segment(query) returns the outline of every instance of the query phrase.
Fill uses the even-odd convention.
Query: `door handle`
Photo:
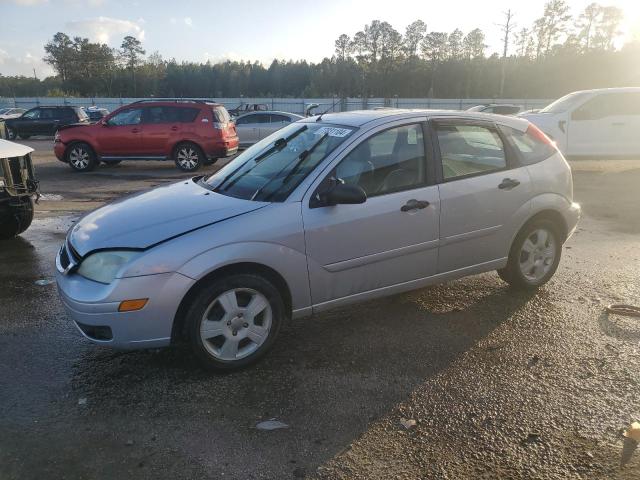
[[[401,212],[406,212],[419,209],[423,209],[429,206],[430,202],[426,201],[422,201],[414,199],[410,199],[412,200],[407,201],[407,203],[401,207]]]
[[[169,129],[172,131],[177,131],[179,127],[175,126],[173,126]]]
[[[506,190],[511,190],[521,184],[518,180],[507,178],[505,178],[498,186],[499,189]]]
[[[137,128],[134,128],[130,131],[133,133],[138,133],[141,131]]]

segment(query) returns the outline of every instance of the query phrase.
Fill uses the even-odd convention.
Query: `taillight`
[[[541,130],[536,126],[534,124],[530,123],[527,129],[526,133],[535,139],[541,142],[553,147],[554,149],[558,149],[556,143],[551,139]]]

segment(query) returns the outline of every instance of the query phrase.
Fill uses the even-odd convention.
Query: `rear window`
[[[228,112],[224,106],[216,106],[212,108],[214,116],[215,122],[220,123],[227,123],[230,121],[230,117]]]
[[[518,154],[522,163],[526,165],[532,164],[543,160],[551,156],[556,151],[553,146],[532,134],[530,129],[524,132],[505,126],[500,126],[502,131],[508,138]]]

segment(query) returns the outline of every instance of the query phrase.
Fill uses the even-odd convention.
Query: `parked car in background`
[[[548,281],[557,269],[563,244],[576,228],[581,208],[572,201],[572,178],[569,165],[548,138],[526,120],[511,117],[448,111],[380,110],[327,114],[292,123],[249,148],[210,177],[196,177],[112,203],[84,216],[70,230],[56,258],[58,290],[70,317],[83,335],[99,345],[129,349],[161,347],[186,340],[206,366],[224,371],[242,367],[260,358],[273,344],[282,324],[289,318],[300,318],[360,301],[390,295],[465,276],[497,269],[502,279],[517,287],[533,290]]]
[[[11,140],[18,138],[27,139],[35,135],[41,135],[52,136],[62,127],[73,124],[88,124],[89,120],[87,115],[81,107],[69,106],[44,106],[30,109],[19,117],[6,120],[5,123],[7,138]]]
[[[484,104],[482,105],[477,105],[466,110],[472,112],[490,113],[504,115],[515,115],[523,109],[519,105],[505,104]]]
[[[0,239],[6,239],[11,238],[25,231],[31,224],[34,214],[34,208],[33,197],[38,194],[38,182],[34,173],[31,157],[32,148],[0,139]]]
[[[0,121],[19,117],[25,113],[27,109],[19,108],[1,108],[0,111]]]
[[[243,114],[256,111],[269,111],[269,106],[265,104],[241,104],[234,108],[228,110],[231,117],[235,118]]]
[[[529,113],[520,115],[536,125],[557,144],[560,150],[568,156],[625,157],[640,155],[640,88],[630,87],[579,91],[568,94],[535,113]]]
[[[107,164],[116,164],[123,160],[174,160],[177,167],[184,171],[195,171],[203,165],[212,164],[218,158],[234,155],[238,148],[238,138],[235,127],[224,106],[206,101],[177,99],[173,100],[144,100],[119,108],[95,124],[71,125],[60,128],[54,140],[54,151],[58,159],[69,164],[75,171],[91,171],[102,161]]]
[[[90,121],[94,123],[100,120],[109,114],[109,110],[105,108],[101,108],[93,106],[85,109]]]
[[[236,129],[238,134],[240,147],[247,147],[259,141],[285,126],[304,118],[299,115],[285,112],[275,111],[266,111],[262,112],[253,112],[242,115],[235,120]]]

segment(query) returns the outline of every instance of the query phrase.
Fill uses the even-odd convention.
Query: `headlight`
[[[123,266],[139,253],[135,251],[103,251],[91,255],[82,261],[78,270],[79,274],[91,280],[107,284],[111,283],[122,266]]]

